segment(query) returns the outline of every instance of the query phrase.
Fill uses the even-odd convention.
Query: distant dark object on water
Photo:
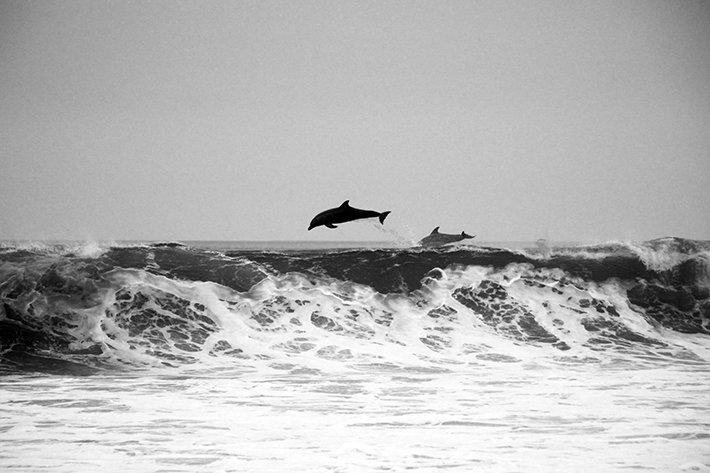
[[[152,243],[150,246],[158,248],[178,248],[185,247],[187,246],[183,244],[178,242],[155,242],[157,243]]]
[[[309,231],[314,228],[322,225],[332,229],[337,228],[334,224],[338,223],[343,223],[355,220],[374,217],[378,217],[381,224],[383,224],[385,219],[391,211],[380,212],[369,210],[363,210],[351,207],[348,199],[338,207],[326,210],[315,216],[308,227]]]
[[[439,233],[439,227],[436,227],[429,235],[420,240],[419,245],[426,247],[437,247],[452,243],[458,242],[467,239],[475,238],[475,234],[474,236],[469,235],[462,231],[461,234],[451,234]]]

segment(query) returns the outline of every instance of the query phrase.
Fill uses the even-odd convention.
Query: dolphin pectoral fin
[[[380,213],[380,214],[378,218],[381,224],[384,224],[384,222],[386,218],[391,212],[392,211],[387,211]]]
[[[327,227],[332,229],[336,229],[338,227],[330,223],[325,223],[327,224],[323,224]]]

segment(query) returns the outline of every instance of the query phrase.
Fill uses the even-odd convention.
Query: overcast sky
[[[475,1],[140,1],[70,0],[54,1],[0,0],[0,239],[67,239],[378,240],[394,238],[367,222],[306,231],[312,216],[347,199],[356,207],[392,212],[385,225],[395,234],[418,239],[438,226],[447,234],[465,230],[483,240],[573,240],[648,239],[671,235],[710,240],[710,3],[690,1]]]

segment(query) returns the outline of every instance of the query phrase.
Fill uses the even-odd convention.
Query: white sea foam
[[[707,471],[710,460],[706,431],[710,418],[707,406],[708,377],[694,367],[667,367],[659,369],[602,366],[593,364],[548,366],[500,362],[452,366],[449,371],[402,371],[396,367],[372,365],[358,372],[338,374],[284,367],[277,374],[242,369],[236,362],[230,371],[196,369],[176,375],[150,372],[93,376],[89,378],[57,377],[0,378],[3,454],[0,459],[3,471],[93,472],[114,470],[119,465],[122,472],[172,471],[185,472],[244,471],[278,472],[296,469],[319,472],[402,471],[566,472],[588,470],[592,461],[596,472],[608,473],[636,469],[659,472],[680,471]]]
[[[628,305],[625,286],[617,280],[600,283],[572,279],[561,270],[536,269],[529,265],[512,265],[497,271],[481,267],[463,267],[441,270],[438,278],[426,280],[423,288],[411,294],[380,294],[369,286],[334,280],[315,280],[297,273],[267,277],[244,293],[210,282],[181,281],[139,270],[116,269],[107,275],[109,283],[98,306],[76,313],[76,319],[92,319],[75,329],[75,337],[110,347],[106,356],[125,362],[158,366],[179,359],[215,366],[234,363],[234,355],[244,364],[295,364],[314,369],[349,369],[365,363],[392,363],[403,366],[439,367],[448,363],[467,363],[499,357],[520,360],[561,357],[592,358],[604,361],[647,356],[656,344],[667,348],[652,355],[659,360],[676,357],[705,359],[706,353],[677,338],[672,341],[643,315]],[[505,299],[470,299],[470,288],[477,288],[483,281],[504,291]],[[486,317],[486,306],[501,312]],[[477,304],[478,316],[468,305]]]
[[[123,472],[307,471],[324,472],[403,471],[564,472],[593,470],[604,473],[640,469],[657,472],[710,470],[709,426],[710,348],[707,335],[682,333],[666,328],[630,302],[626,292],[633,281],[612,278],[598,281],[575,277],[561,269],[514,263],[504,267],[451,265],[431,269],[417,291],[382,293],[372,286],[329,276],[315,265],[310,272],[271,272],[242,292],[212,281],[182,278],[166,270],[157,256],[142,269],[121,267],[96,275],[97,262],[81,260],[75,265],[41,261],[38,268],[9,265],[0,290],[17,313],[4,312],[2,321],[12,326],[24,315],[33,335],[44,320],[52,337],[69,332],[75,351],[101,344],[98,367],[105,368],[88,377],[45,375],[30,372],[0,376],[0,468],[4,471],[90,472],[120,468]],[[234,271],[234,256],[194,262]],[[165,250],[164,258],[175,258],[184,251]],[[146,257],[159,253],[146,247]],[[392,264],[406,263],[410,255]]]
[[[140,243],[126,242],[85,240],[67,241],[38,241],[24,240],[22,241],[0,241],[0,249],[7,251],[10,250],[20,250],[52,256],[68,256],[73,255],[82,258],[95,259],[100,257],[106,253],[111,247],[123,247],[140,246]]]

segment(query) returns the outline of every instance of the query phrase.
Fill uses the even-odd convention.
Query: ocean
[[[0,242],[0,469],[4,472],[407,472],[546,472],[710,472],[710,242],[665,237],[645,242],[461,244],[431,249],[404,246],[401,242],[112,242]]]

